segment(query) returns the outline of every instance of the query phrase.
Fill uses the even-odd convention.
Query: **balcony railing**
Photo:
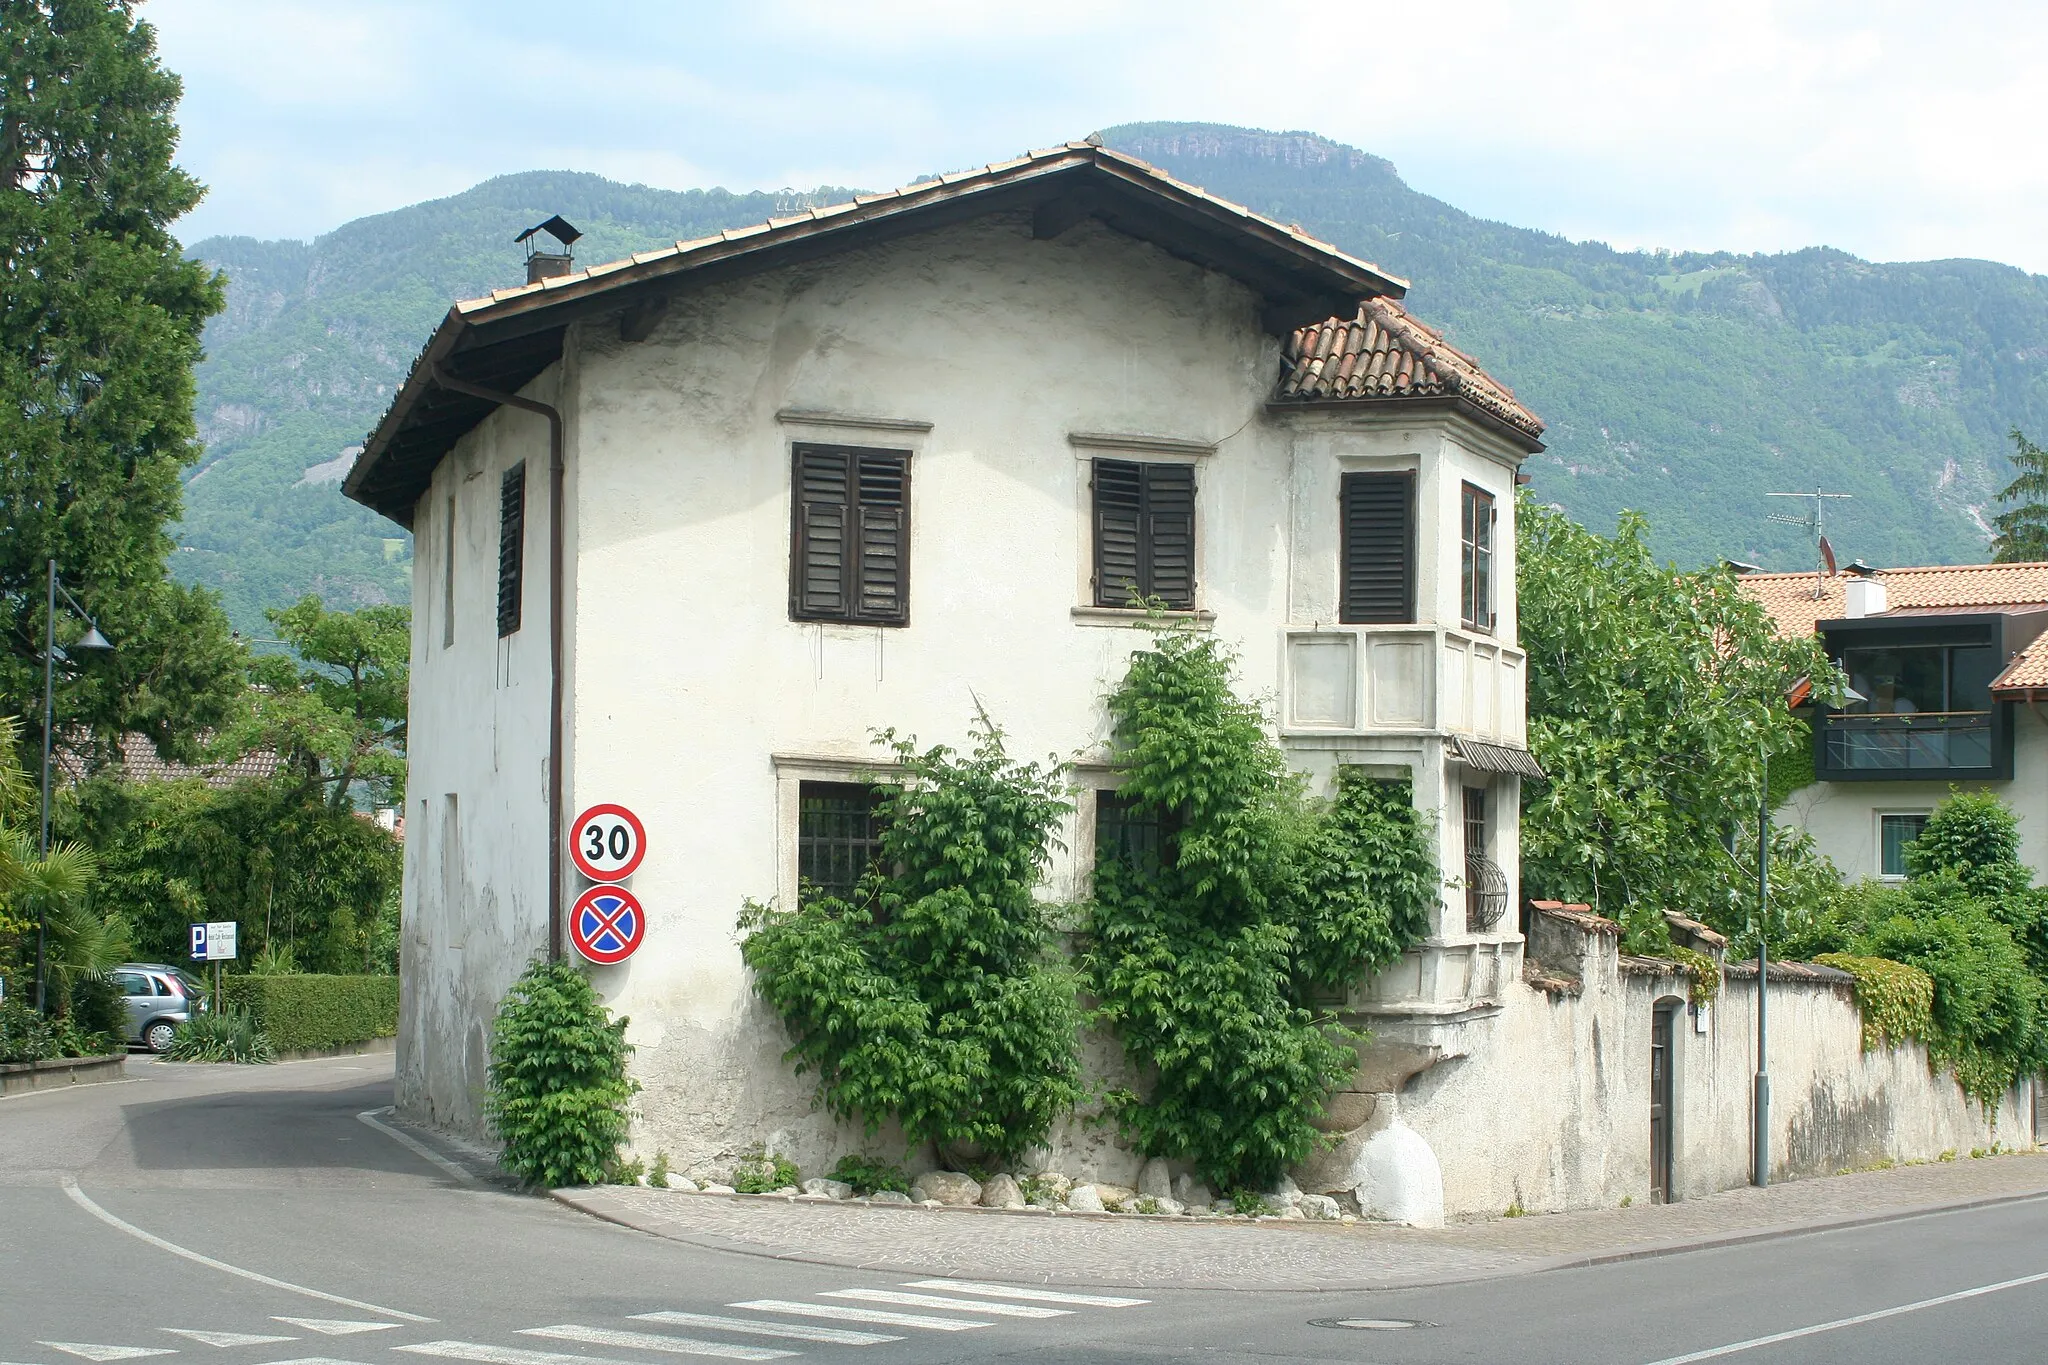
[[[1991,711],[1894,713],[1890,714],[1836,713],[1824,720],[1825,767],[1839,771],[1901,771],[1969,769],[1990,769],[1993,765],[1993,728]]]

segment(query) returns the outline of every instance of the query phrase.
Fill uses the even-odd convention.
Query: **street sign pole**
[[[1770,1094],[1767,1061],[1768,1010],[1767,1005],[1769,858],[1770,821],[1768,787],[1768,750],[1764,755],[1759,805],[1758,918],[1757,971],[1757,1057],[1754,1083],[1753,1184],[1759,1188],[1769,1186],[1770,1121],[1769,1116]]]

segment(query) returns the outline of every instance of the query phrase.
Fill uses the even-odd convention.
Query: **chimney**
[[[1887,591],[1883,583],[1875,577],[1858,575],[1847,579],[1845,583],[1844,612],[1846,618],[1858,619],[1885,613],[1888,609]]]
[[[572,245],[583,234],[558,214],[520,233],[515,239],[515,244],[524,244],[526,248],[527,284],[531,285],[546,279],[569,275],[574,269]],[[557,251],[542,251],[535,236],[543,232],[556,239],[561,249]]]

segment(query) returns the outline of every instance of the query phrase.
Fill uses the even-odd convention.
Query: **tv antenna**
[[[1818,601],[1823,595],[1823,579],[1836,573],[1836,565],[1832,548],[1824,533],[1824,509],[1827,499],[1853,499],[1851,494],[1824,491],[1817,487],[1813,492],[1769,493],[1767,497],[1809,499],[1811,505],[1803,515],[1770,514],[1766,519],[1770,522],[1804,527],[1815,541],[1816,563],[1813,597]]]

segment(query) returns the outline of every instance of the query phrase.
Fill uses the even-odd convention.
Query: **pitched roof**
[[[1285,369],[1276,402],[1311,402],[1452,399],[1470,406],[1539,449],[1544,422],[1515,398],[1514,393],[1391,298],[1374,298],[1363,301],[1355,317],[1334,318],[1298,329],[1288,343]]]
[[[130,732],[119,739],[119,756],[111,767],[126,780],[139,783],[202,779],[210,788],[227,789],[242,781],[267,779],[279,773],[283,760],[274,750],[259,749],[224,763],[190,765],[163,759],[146,736]],[[53,751],[54,764],[67,780],[80,781],[91,775],[91,764],[84,750],[67,742],[56,745]]]
[[[1876,570],[1871,576],[1886,589],[1886,616],[1917,615],[1976,610],[1993,611],[2014,607],[2048,607],[2048,562],[1914,567]],[[1781,635],[1810,634],[1820,622],[1844,617],[1847,576],[1806,573],[1750,573],[1737,579],[1743,590],[1759,601],[1771,615]],[[2032,640],[1993,683],[1994,693],[2048,688],[2048,634]]]
[[[1090,142],[1072,142],[1005,161],[647,252],[455,304],[440,322],[343,484],[345,495],[407,525],[436,464],[457,439],[495,409],[495,403],[442,384],[441,375],[502,392],[515,392],[560,357],[564,330],[571,322],[644,304],[657,309],[675,292],[1004,210],[1029,210],[1035,236],[1050,238],[1089,216],[1200,266],[1235,276],[1261,297],[1264,323],[1277,334],[1332,315],[1349,316],[1361,298],[1405,292],[1406,282],[1292,227],[1190,186],[1137,159]]]

